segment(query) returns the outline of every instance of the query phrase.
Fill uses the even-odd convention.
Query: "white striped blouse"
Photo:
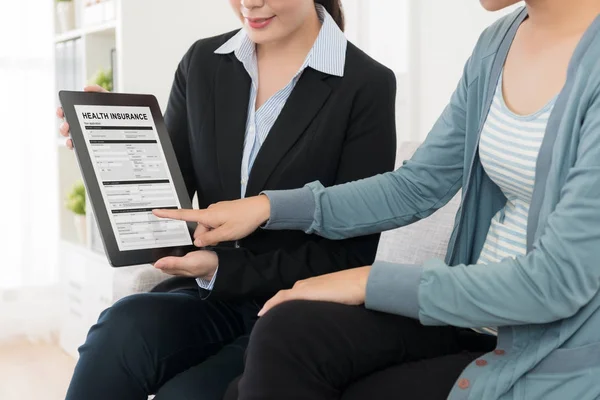
[[[216,54],[229,54],[233,53],[244,66],[252,81],[248,108],[246,129],[243,152],[240,183],[241,197],[245,197],[247,185],[253,164],[256,159],[261,148],[305,69],[309,67],[326,74],[340,77],[344,77],[347,45],[347,40],[344,34],[333,19],[322,5],[316,4],[317,13],[322,25],[317,38],[300,69],[287,85],[272,96],[257,110],[255,109],[258,87],[258,67],[255,43],[251,41],[245,30],[241,30],[229,40],[215,51]],[[198,278],[197,282],[200,287],[207,290],[212,290],[218,274],[218,267],[212,280],[208,281]]]
[[[241,175],[241,198],[245,197],[246,188],[251,170],[258,153],[305,69],[309,67],[329,75],[343,77],[345,68],[347,41],[345,36],[331,16],[321,4],[315,4],[317,13],[322,25],[320,32],[313,46],[299,70],[289,83],[270,98],[256,111],[255,106],[258,88],[258,69],[256,47],[247,34],[244,28],[214,52],[218,54],[227,54],[234,53],[236,57],[244,66],[252,80],[242,164]]]
[[[494,99],[482,132],[479,150],[481,162],[488,176],[500,187],[507,199],[506,206],[494,216],[482,251],[478,263],[486,264],[500,261],[507,257],[517,257],[526,253],[526,233],[529,208],[534,186],[536,161],[550,114],[554,105],[555,99],[553,99],[541,109],[533,114],[525,116],[518,115],[509,110],[503,98],[501,77],[495,92]]]
[[[526,254],[526,234],[529,209],[534,186],[536,162],[549,117],[555,102],[555,98],[538,111],[532,114],[524,116],[513,113],[507,106],[502,96],[502,75],[498,83],[492,104],[481,134],[479,149],[480,160],[487,174],[499,187],[507,198],[507,203],[493,218],[477,264],[486,264],[498,262],[508,257],[514,258]]]

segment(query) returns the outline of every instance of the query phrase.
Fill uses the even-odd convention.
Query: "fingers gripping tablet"
[[[74,92],[60,92],[60,99],[70,126],[77,157],[109,260],[113,266],[121,266],[148,263],[168,255],[181,255],[192,249],[193,227],[185,222],[158,218],[152,214],[152,210],[158,208],[167,209],[192,208],[157,101],[154,96]]]

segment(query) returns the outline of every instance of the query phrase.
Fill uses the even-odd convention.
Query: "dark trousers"
[[[493,336],[481,335],[469,330],[450,327],[426,327],[412,319],[370,311],[362,307],[346,306],[332,303],[297,301],[277,306],[258,321],[250,338],[244,373],[240,380],[232,384],[225,398],[245,400],[309,400],[420,399],[429,400],[446,399],[462,370],[472,361],[482,354],[494,349],[497,340]]]
[[[79,348],[80,356],[65,400],[146,400],[148,395],[156,393],[156,400],[221,400],[230,382],[243,372],[243,359],[250,331],[255,321],[260,305],[253,301],[227,302],[201,299],[198,290],[187,290],[174,293],[148,293],[129,296],[102,313],[97,324],[92,327],[85,343]]]

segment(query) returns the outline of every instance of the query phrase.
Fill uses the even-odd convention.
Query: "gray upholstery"
[[[444,259],[446,253],[448,241],[453,227],[455,215],[460,204],[460,191],[450,202],[428,218],[417,222],[411,225],[383,233],[380,242],[377,255],[378,260],[398,263],[413,264],[420,264],[428,259],[435,258]],[[420,144],[413,142],[403,142],[399,148],[396,164],[401,165],[403,161],[409,159]]]

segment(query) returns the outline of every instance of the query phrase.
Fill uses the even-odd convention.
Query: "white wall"
[[[121,50],[119,65],[122,71],[122,80],[119,84],[121,90],[134,93],[151,93],[156,95],[163,110],[166,106],[176,68],[183,55],[196,40],[224,33],[241,27],[241,23],[236,17],[226,0],[181,0],[153,1],[150,7],[147,0],[120,0],[122,4],[121,28],[117,37]],[[148,79],[149,75],[156,79]]]
[[[396,75],[397,83],[396,123],[398,132],[408,132],[407,106],[408,98],[408,73],[409,21],[409,7],[411,0],[343,0],[344,9],[346,17],[346,35],[348,39],[376,60],[393,70]]]
[[[347,18],[347,37],[373,57],[393,69],[398,77],[398,140],[423,140],[445,106],[460,77],[465,62],[469,56],[476,41],[483,29],[514,8],[494,13],[485,12],[477,0],[343,0]],[[131,64],[133,72],[151,64],[158,75],[171,77],[178,59],[195,39],[220,33],[240,26],[225,0],[197,0],[191,5],[188,0],[171,0],[166,7],[185,10],[179,17],[185,19],[185,24],[168,21],[161,27],[143,27],[130,25],[126,33],[130,35],[154,33],[153,39],[145,42],[151,47],[128,52],[138,61]],[[164,104],[171,83],[170,79],[159,79],[149,82],[136,80],[136,73],[128,74],[127,90],[156,93]],[[142,0],[121,0],[130,7],[140,10],[144,9]],[[187,35],[185,39],[165,45],[170,32],[181,37],[182,31]],[[201,18],[205,10],[210,10],[210,18]],[[181,29],[188,24],[194,25],[194,29]],[[156,9],[143,11],[147,13],[162,12]]]
[[[409,81],[409,132],[399,132],[399,140],[423,140],[447,103],[461,76],[463,67],[471,52],[481,32],[494,21],[520,5],[494,13],[486,12],[477,0],[411,0],[410,8]]]

